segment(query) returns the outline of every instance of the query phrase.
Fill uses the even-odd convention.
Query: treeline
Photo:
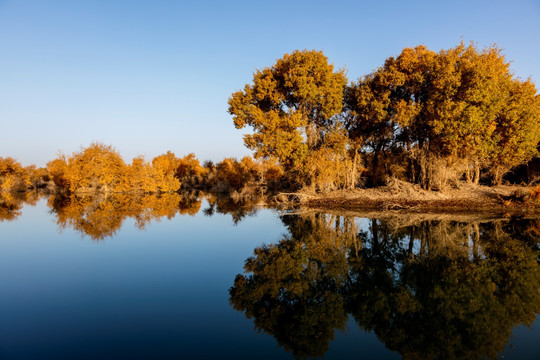
[[[217,164],[207,161],[202,164],[192,153],[179,159],[170,151],[148,161],[138,156],[127,165],[111,146],[96,143],[69,156],[62,155],[48,163],[46,168],[24,167],[11,158],[0,158],[0,191],[21,191],[45,186],[61,192],[124,192],[169,193],[184,189],[201,189],[228,193],[264,192],[268,190],[308,188],[319,191],[380,185],[393,178],[419,184],[425,189],[441,190],[449,186],[458,186],[460,182],[501,184],[506,174],[530,161],[529,171],[513,177],[515,182],[531,182],[540,177],[539,161],[540,137],[540,97],[531,79],[522,80],[514,76],[500,49],[491,47],[480,50],[473,44],[434,52],[423,46],[405,49],[396,57],[390,57],[375,71],[349,83],[344,70],[336,70],[322,52],[305,50],[286,54],[272,66],[255,72],[252,82],[229,98],[229,111],[237,128],[252,127],[254,132],[244,136],[245,145],[254,151],[254,159],[248,156],[240,160],[227,158]]]
[[[6,158],[0,157],[0,193],[4,192],[8,193],[13,192],[23,192],[30,189],[44,187],[50,179],[48,170],[45,168],[37,168],[34,165],[23,167],[19,162],[12,158],[8,157]]]
[[[378,69],[349,84],[344,70],[336,70],[322,52],[304,50],[286,54],[272,66],[255,72],[251,83],[232,95],[229,101],[229,111],[237,128],[251,126],[255,132],[244,136],[246,146],[253,150],[256,158],[274,159],[283,166],[287,174],[293,174],[299,185],[321,190],[355,187],[361,180],[375,186],[392,177],[420,184],[426,189],[442,189],[462,181],[501,184],[504,175],[517,166],[537,157],[540,138],[540,98],[531,79],[522,80],[514,76],[500,49],[493,46],[480,50],[473,44],[467,46],[462,43],[454,48],[434,52],[423,46],[405,49],[396,57],[389,57]]]
[[[210,161],[202,163],[192,153],[180,158],[170,151],[148,161],[141,157],[136,157],[129,163],[125,163],[119,153],[111,146],[98,143],[94,143],[89,146],[68,156],[62,154],[47,164],[46,168],[24,167],[12,158],[0,158],[0,190],[7,192],[19,192],[31,189],[47,188],[51,192],[57,193],[78,194],[101,192],[106,193],[173,193],[182,189],[199,190],[245,195],[251,192],[265,192],[281,186],[284,174],[280,166],[269,160],[257,161],[248,156],[241,159],[227,158],[216,164]]]

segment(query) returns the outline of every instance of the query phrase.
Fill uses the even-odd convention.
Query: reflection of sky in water
[[[265,243],[276,243],[287,232],[277,215],[270,210],[261,210],[255,217],[248,217],[235,226],[228,215],[203,216],[201,212],[195,217],[177,215],[171,220],[154,221],[141,232],[136,228],[133,219],[127,219],[115,237],[95,242],[68,228],[59,233],[53,215],[49,213],[44,199],[36,207],[24,206],[22,215],[16,221],[0,223],[0,359],[44,358],[174,358],[281,358],[291,356],[278,346],[271,336],[255,333],[252,322],[229,305],[229,291],[236,274],[243,272],[244,261],[253,254],[253,249]],[[368,358],[400,358],[386,349],[373,335],[362,332],[353,321],[349,320],[347,334],[337,332],[325,358],[342,358],[352,355]],[[537,325],[535,331],[519,328],[511,341],[516,347],[508,351],[504,358],[525,359],[532,354],[538,354],[537,340],[539,332]],[[367,230],[368,222],[358,219],[357,224]]]
[[[1,223],[0,252],[0,358],[42,358],[45,354],[51,358],[149,358],[153,357],[198,358],[272,358],[286,356],[270,336],[255,334],[251,321],[230,307],[228,291],[237,273],[241,273],[245,259],[252,255],[254,247],[278,240],[285,230],[279,218],[271,211],[261,210],[256,217],[249,217],[235,226],[228,215],[201,216],[177,216],[170,221],[166,219],[151,224],[143,231],[138,230],[131,219],[126,220],[116,236],[97,243],[68,228],[58,233],[53,215],[43,216],[49,211],[42,199],[36,207],[26,206],[17,221]],[[348,341],[361,336],[349,334],[342,348],[347,348]],[[377,344],[373,335],[361,339]],[[378,348],[384,351],[384,346],[378,343]]]

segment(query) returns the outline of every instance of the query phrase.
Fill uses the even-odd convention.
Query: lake
[[[172,194],[163,196],[66,197],[28,195],[22,199],[5,196],[0,199],[0,359],[241,359],[312,358],[341,359],[347,357],[375,359],[483,359],[487,358],[540,359],[540,266],[540,219],[478,215],[443,215],[439,214],[286,212],[262,208],[258,199],[250,202],[210,196]]]

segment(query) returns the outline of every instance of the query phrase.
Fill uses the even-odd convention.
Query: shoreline
[[[328,210],[353,211],[366,211],[403,213],[408,212],[440,214],[473,214],[477,213],[488,214],[500,214],[519,215],[536,214],[540,215],[540,205],[522,205],[514,203],[508,206],[491,202],[474,202],[464,199],[459,199],[444,201],[438,201],[428,200],[424,201],[398,200],[394,199],[390,201],[382,200],[363,199],[359,198],[354,200],[334,198],[331,199],[319,198],[300,202],[300,206],[311,209]]]
[[[458,188],[451,189],[444,191],[426,191],[417,185],[395,180],[385,186],[376,188],[348,190],[338,190],[325,193],[303,192],[278,194],[275,199],[283,204],[291,204],[310,209],[350,211],[403,212],[442,213],[468,214],[475,213],[510,214],[515,215],[540,214],[540,201],[531,197],[531,189],[524,186],[499,186],[493,187],[468,184],[463,184]]]

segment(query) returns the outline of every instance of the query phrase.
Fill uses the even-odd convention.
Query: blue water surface
[[[171,219],[164,218],[147,225],[144,230],[137,229],[133,220],[127,219],[115,236],[99,241],[95,241],[69,228],[59,229],[54,216],[46,206],[46,200],[40,200],[36,206],[25,205],[22,216],[14,221],[0,223],[0,359],[261,359],[292,358],[291,354],[277,344],[273,336],[255,331],[252,319],[233,309],[229,302],[229,291],[237,274],[243,273],[244,261],[252,255],[255,247],[278,242],[287,231],[276,212],[264,209],[236,224],[226,215],[205,216],[200,212],[194,216],[177,215]],[[325,355],[329,359],[357,358],[376,359],[396,359],[402,356],[387,349],[373,333],[363,331],[349,318],[346,331],[337,331]],[[539,343],[540,333],[537,320],[533,328],[521,327],[515,331],[504,359],[540,359]]]

